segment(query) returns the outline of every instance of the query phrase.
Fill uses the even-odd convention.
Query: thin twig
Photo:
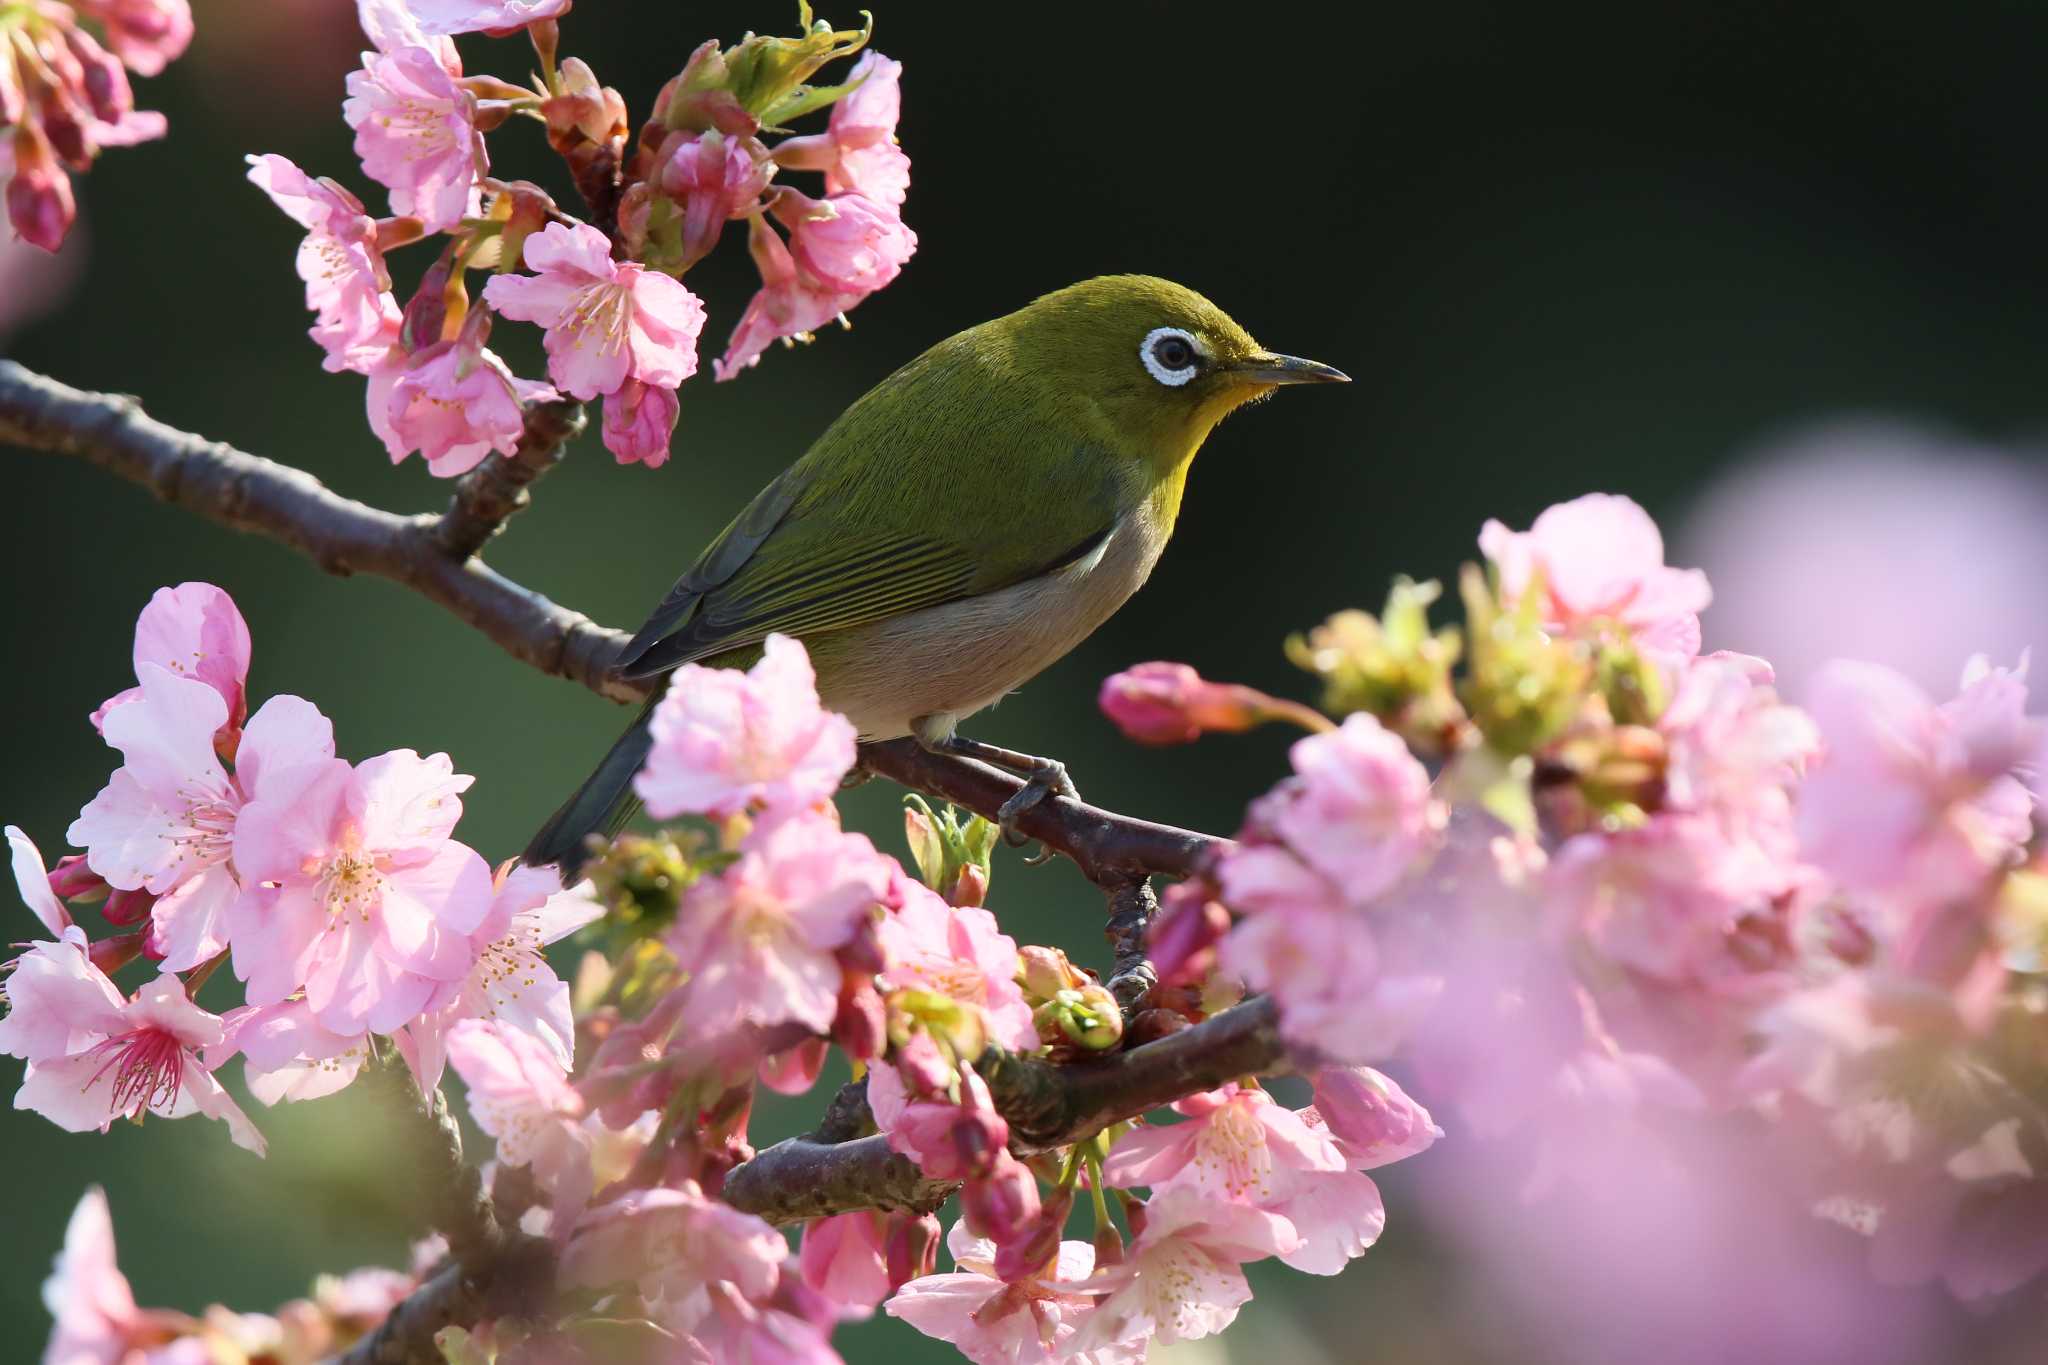
[[[563,458],[567,444],[583,431],[587,421],[581,403],[565,401],[530,403],[524,410],[522,435],[510,457],[493,453],[458,481],[450,506],[435,528],[435,539],[446,552],[462,560],[477,554],[510,516],[530,505],[529,486]]]

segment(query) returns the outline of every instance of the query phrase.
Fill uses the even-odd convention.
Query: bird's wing
[[[1112,532],[1115,522],[1106,509],[1100,527],[1043,563],[998,565],[967,546],[936,537],[883,529],[850,534],[828,518],[789,517],[754,539],[750,556],[731,568],[713,563],[722,555],[736,552],[738,524],[716,543],[640,634],[648,639],[624,672],[627,678],[648,678],[683,664],[758,642],[770,634],[812,635],[845,629],[986,593],[1051,572],[1084,558]],[[665,615],[678,628],[665,634],[655,628]]]

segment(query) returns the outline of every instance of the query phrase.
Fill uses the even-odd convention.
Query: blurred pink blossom
[[[131,70],[142,76],[158,75],[167,63],[181,56],[193,38],[194,26],[188,0],[75,0],[78,10],[101,25],[114,54]]]
[[[1075,1288],[1094,1274],[1095,1249],[1085,1241],[1063,1241],[1045,1274],[1007,1285],[994,1274],[995,1244],[970,1235],[964,1221],[956,1221],[946,1240],[956,1270],[910,1281],[884,1305],[884,1311],[931,1337],[954,1345],[973,1365],[1058,1365],[1062,1362],[1083,1362],[1087,1365],[1134,1365],[1145,1357],[1145,1344],[1137,1338],[1084,1351],[1073,1339],[1096,1306],[1094,1297]]]
[[[138,1349],[168,1334],[152,1329],[151,1314],[137,1307],[128,1281],[118,1266],[110,1213],[103,1189],[94,1185],[85,1192],[69,1218],[61,1251],[42,1289],[43,1302],[55,1321],[42,1359],[49,1365],[124,1365]]]
[[[854,761],[856,735],[850,721],[823,708],[817,697],[815,674],[802,643],[780,634],[767,637],[761,659],[747,672],[684,664],[658,706],[651,721],[652,749],[634,788],[655,818],[667,819],[687,813],[724,817],[753,809],[775,818],[827,802]]]
[[[586,1211],[564,1249],[559,1269],[564,1287],[600,1289],[620,1285],[634,1285],[645,1298],[665,1300],[678,1311],[700,1316],[708,1309],[701,1291],[712,1283],[727,1282],[748,1298],[766,1298],[776,1288],[789,1247],[781,1234],[763,1220],[706,1197],[694,1181],[684,1180],[671,1187],[636,1190]],[[670,1319],[672,1328],[689,1331],[690,1321]]]
[[[1445,825],[1445,809],[1431,797],[1429,775],[1400,738],[1362,711],[1349,717],[1337,731],[1299,739],[1289,748],[1295,775],[1257,803],[1251,819],[1267,828],[1354,904],[1366,904],[1394,886],[1432,849]]]
[[[1512,532],[1498,520],[1488,520],[1479,536],[1480,549],[1498,568],[1504,596],[1513,603],[1541,576],[1545,624],[1567,632],[1607,619],[1628,627],[1639,646],[1667,662],[1680,662],[1697,654],[1700,646],[1699,614],[1713,597],[1704,573],[1667,567],[1661,532],[1640,506],[1623,495],[1589,494],[1544,510],[1527,532]]]
[[[542,20],[559,18],[570,10],[572,0],[358,0],[366,33],[389,32],[396,24],[408,22],[427,35],[453,35],[480,31],[497,32],[512,30]]]

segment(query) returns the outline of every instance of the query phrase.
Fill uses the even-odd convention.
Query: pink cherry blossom
[[[354,147],[367,175],[390,189],[392,212],[420,219],[429,233],[453,230],[474,208],[476,180],[489,168],[484,144],[475,127],[475,98],[457,82],[462,73],[459,60],[451,67],[434,47],[418,46],[364,55],[363,69],[348,76],[343,118],[355,132]]]
[[[724,817],[754,808],[774,816],[810,808],[830,799],[855,759],[856,733],[845,717],[823,709],[817,697],[815,675],[802,643],[785,635],[770,635],[761,658],[748,672],[686,665],[678,671],[652,718],[652,749],[634,788],[657,820],[693,813]]]
[[[687,1031],[719,1034],[747,1023],[801,1022],[820,1034],[830,1031],[836,1011],[842,973],[834,951],[850,942],[891,891],[893,864],[863,836],[842,832],[830,816],[799,815],[756,830],[742,847],[740,859],[716,877],[703,877],[687,891],[669,940],[680,967],[691,974],[690,1000],[681,1025]]]
[[[664,1315],[672,1324],[680,1317],[690,1320],[689,1332],[695,1347],[708,1361],[759,1362],[777,1365],[844,1365],[842,1357],[829,1345],[829,1336],[838,1319],[833,1304],[811,1291],[798,1276],[783,1274],[770,1297],[749,1296],[729,1281],[710,1284],[704,1297],[710,1311],[698,1316],[694,1304],[679,1314],[673,1307]]]
[[[488,915],[471,937],[475,962],[465,979],[441,987],[445,997],[406,1029],[407,1042],[415,1051],[414,1067],[424,1087],[437,1083],[441,1072],[441,1040],[460,1021],[474,1019],[527,1035],[549,1050],[564,1069],[571,1064],[575,1040],[569,986],[558,978],[542,950],[602,916],[604,909],[587,881],[563,890],[553,869],[518,866],[501,876]]]
[[[262,1007],[246,1006],[224,1015],[224,1037],[217,1060],[237,1053],[243,1056],[245,1075],[251,1094],[264,1104],[317,1099],[346,1088],[358,1075],[369,1054],[367,1035],[342,1035],[322,1027],[302,998]],[[217,1062],[211,1050],[207,1061]]]
[[[837,1305],[849,1316],[864,1318],[901,1283],[892,1283],[886,1242],[892,1219],[902,1216],[863,1211],[810,1221],[804,1227],[800,1248],[800,1269],[805,1284]]]
[[[680,406],[674,390],[649,385],[629,377],[618,390],[604,397],[602,412],[602,439],[620,464],[641,463],[655,469],[668,461]]]
[[[904,879],[904,906],[881,922],[877,935],[888,963],[881,982],[887,990],[911,988],[930,991],[983,1010],[990,1038],[1008,1049],[1028,1052],[1039,1046],[1032,1010],[1016,980],[1021,966],[1015,940],[1001,932],[994,914],[977,907],[954,908],[921,884]]]
[[[309,332],[327,353],[324,368],[369,373],[383,362],[398,334],[401,318],[378,241],[376,226],[356,197],[331,180],[311,178],[286,158],[271,154],[249,157],[249,180],[267,193],[279,208],[308,231],[297,256],[298,272],[306,284],[306,303],[318,316]]]
[[[1749,902],[1742,897],[1743,886],[1725,874],[1730,862],[1725,844],[1708,823],[1687,817],[1657,817],[1640,828],[1613,833],[1590,832],[1567,839],[1551,859],[1542,891],[1554,923],[1563,931],[1576,931],[1612,960],[1666,980],[1680,980],[1699,972],[1722,948]]]
[[[7,824],[3,829],[9,849],[11,871],[22,899],[53,938],[60,937],[72,926],[72,918],[53,888],[49,872],[37,847],[19,827]]]
[[[907,196],[910,162],[897,143],[896,126],[900,116],[902,64],[872,49],[865,53],[849,74],[848,81],[860,84],[832,107],[827,135],[836,151],[836,163],[826,169],[826,185],[831,193],[856,192],[878,203],[899,207]]]
[[[1301,1243],[1290,1222],[1278,1215],[1242,1205],[1214,1203],[1193,1190],[1177,1190],[1147,1203],[1145,1227],[1120,1264],[1098,1268],[1078,1291],[1096,1296],[1099,1306],[1082,1325],[1073,1345],[1082,1350],[1097,1350],[1122,1343],[1155,1342],[1166,1344],[1209,1336],[1226,1329],[1253,1294],[1241,1268],[1245,1262],[1293,1252]]]
[[[1297,1115],[1256,1087],[1233,1084],[1180,1101],[1174,1107],[1188,1122],[1140,1127],[1118,1140],[1103,1168],[1106,1182],[1118,1186],[1150,1186],[1158,1195],[1189,1190],[1212,1204],[1235,1204],[1262,1209],[1284,1217],[1296,1233],[1296,1244],[1280,1254],[1289,1265],[1309,1273],[1334,1274],[1376,1241],[1386,1219],[1375,1183],[1354,1169],[1311,1110]]]
[[[235,1143],[262,1155],[265,1141],[197,1055],[223,1041],[222,1020],[192,1003],[177,975],[166,971],[127,1000],[87,958],[83,935],[71,928],[59,942],[39,944],[26,953],[8,983],[9,1015],[0,1024],[0,1047],[29,1063],[14,1106],[36,1111],[68,1131],[108,1130],[114,1119],[152,1113],[167,1119],[198,1113],[226,1122]]]
[[[182,55],[192,39],[194,28],[188,0],[77,0],[77,9],[101,24],[112,50],[128,68],[145,77],[159,74],[167,63]]]
[[[1422,1152],[1445,1134],[1428,1112],[1387,1075],[1368,1067],[1325,1068],[1314,1073],[1314,1107],[1301,1115],[1325,1127],[1352,1170],[1374,1169]]]
[[[237,751],[236,771],[231,776],[216,754],[215,737],[229,722],[228,704],[220,691],[197,678],[177,675],[152,662],[139,665],[140,697],[106,711],[102,735],[126,760],[68,830],[70,842],[86,849],[87,864],[111,885],[126,890],[146,889],[158,898],[152,911],[151,943],[162,952],[166,971],[190,970],[226,947],[225,916],[242,889],[232,859],[236,830],[246,803],[307,765],[333,761],[332,725],[309,703],[289,695],[273,698],[251,718]]]
[[[47,1365],[126,1365],[132,1349],[143,1346],[149,1337],[147,1314],[137,1307],[128,1280],[118,1267],[111,1217],[104,1191],[93,1185],[83,1195],[68,1221],[62,1250],[42,1288],[43,1302],[55,1321],[43,1358]]]
[[[1073,1339],[1096,1306],[1094,1297],[1077,1289],[1095,1270],[1094,1248],[1084,1241],[1063,1241],[1046,1274],[1007,1285],[994,1274],[995,1243],[973,1237],[963,1221],[956,1221],[946,1240],[956,1268],[951,1273],[925,1276],[905,1284],[884,1306],[884,1311],[930,1337],[953,1344],[973,1365],[1134,1365],[1145,1358],[1145,1346],[1140,1338],[1081,1351]]]
[[[772,342],[781,339],[809,341],[812,333],[857,305],[866,295],[838,288],[799,269],[790,249],[761,214],[750,221],[749,247],[762,282],[732,334],[724,354],[715,364],[715,378],[722,383],[754,365]]]
[[[711,252],[728,221],[760,212],[760,198],[777,166],[764,146],[752,136],[733,137],[712,128],[697,134],[675,131],[662,145],[654,180],[660,191],[682,207],[679,266],[686,269]],[[791,139],[777,145],[777,155],[792,142],[802,139]]]
[[[550,373],[556,386],[583,401],[616,392],[629,377],[658,388],[673,389],[697,369],[696,341],[705,320],[702,302],[678,281],[633,262],[613,261],[609,239],[594,227],[551,224],[525,241],[524,261],[535,275],[495,275],[485,287],[485,298],[503,315],[543,326]]]
[[[823,288],[860,299],[892,283],[916,249],[917,239],[892,208],[854,192],[837,193],[818,201],[785,186],[773,198],[770,211],[789,231],[789,250],[799,272]]]
[[[986,1082],[967,1064],[960,1065],[958,1101],[942,1095],[911,1094],[898,1067],[879,1062],[869,1071],[868,1100],[877,1126],[893,1149],[913,1159],[932,1179],[953,1180],[986,1175],[1006,1151],[1009,1134],[1006,1122],[995,1109]]]
[[[401,749],[352,767],[340,759],[298,766],[244,807],[235,827],[234,858],[248,891],[230,907],[226,923],[236,974],[245,981],[250,1004],[275,1004],[301,988],[316,1020],[334,1033],[389,1032],[411,1021],[426,1007],[440,983],[464,980],[474,964],[473,934],[491,910],[490,870],[476,853],[448,837],[462,811],[459,795],[473,779],[455,774],[446,754],[424,758]]]
[[[585,1111],[583,1098],[568,1079],[566,1067],[548,1046],[523,1032],[469,1018],[453,1026],[446,1041],[448,1061],[465,1082],[471,1114],[480,1128],[496,1140],[498,1159],[512,1166],[531,1165],[544,1187],[552,1190],[580,1175],[587,1179],[589,1141],[580,1123]]]
[[[1246,686],[1209,682],[1187,664],[1157,661],[1138,664],[1106,678],[1098,692],[1098,706],[1127,738],[1144,744],[1166,745],[1192,742],[1205,733],[1232,732],[1251,728],[1265,718],[1270,698]]]
[[[684,1180],[675,1185],[635,1191],[585,1212],[562,1253],[559,1275],[564,1287],[597,1289],[633,1284],[645,1298],[665,1300],[680,1312],[700,1315],[708,1309],[701,1291],[713,1283],[728,1283],[748,1299],[765,1299],[778,1285],[789,1247],[781,1234],[763,1220],[706,1197],[694,1181]],[[675,1330],[688,1331],[692,1323],[669,1319]]]
[[[561,396],[550,386],[517,378],[496,354],[481,344],[482,329],[466,329],[460,337],[431,344],[408,357],[395,347],[388,353],[386,363],[370,370],[366,403],[371,426],[396,464],[418,449],[433,475],[450,478],[470,471],[494,450],[509,456],[516,451],[524,431],[524,404],[555,401]]]
[[[1816,679],[1808,702],[1826,749],[1800,791],[1799,825],[1804,855],[1845,888],[1902,913],[1934,908],[1981,890],[1991,876],[2014,861],[2031,834],[2032,798],[2014,771],[2033,759],[2042,728],[2024,714],[2025,692],[2019,675],[1973,663],[1958,697],[1938,707],[1906,678],[1878,665],[1839,663],[1826,667]]]
[[[539,21],[558,18],[569,11],[573,0],[359,0],[366,31],[374,35],[391,27],[394,22],[406,22],[427,35],[454,35],[481,31],[494,33],[517,29]]]
[[[224,590],[201,581],[157,589],[137,619],[132,659],[139,679],[142,665],[153,664],[208,684],[221,694],[229,711],[222,734],[237,733],[247,714],[246,679],[253,652],[248,627],[231,597]],[[102,727],[107,710],[142,696],[139,685],[110,697],[90,716],[96,730]]]
[[[1703,573],[1666,567],[1662,537],[1654,521],[1632,499],[1612,494],[1590,494],[1546,509],[1527,532],[1513,532],[1497,520],[1488,520],[1479,535],[1480,550],[1498,567],[1503,595],[1516,603],[1540,574],[1544,592],[1543,616],[1547,625],[1567,632],[1605,619],[1626,626],[1644,652],[1674,663],[1696,656],[1701,641],[1698,615],[1711,601],[1711,590]]]
[[[1260,802],[1253,818],[1266,824],[1311,867],[1329,879],[1354,905],[1370,902],[1398,883],[1437,843],[1446,819],[1442,806],[1431,798],[1429,774],[1400,738],[1364,712],[1351,715],[1338,730],[1297,740],[1289,750],[1296,776]]]

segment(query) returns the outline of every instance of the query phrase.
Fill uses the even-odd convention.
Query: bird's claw
[[[1032,768],[1024,786],[998,809],[997,823],[1004,842],[1011,847],[1021,847],[1031,842],[1030,836],[1022,834],[1016,827],[1015,822],[1049,796],[1079,800],[1079,794],[1064,765],[1056,760],[1044,760]],[[1051,856],[1049,851],[1043,855],[1026,861],[1036,864]]]

